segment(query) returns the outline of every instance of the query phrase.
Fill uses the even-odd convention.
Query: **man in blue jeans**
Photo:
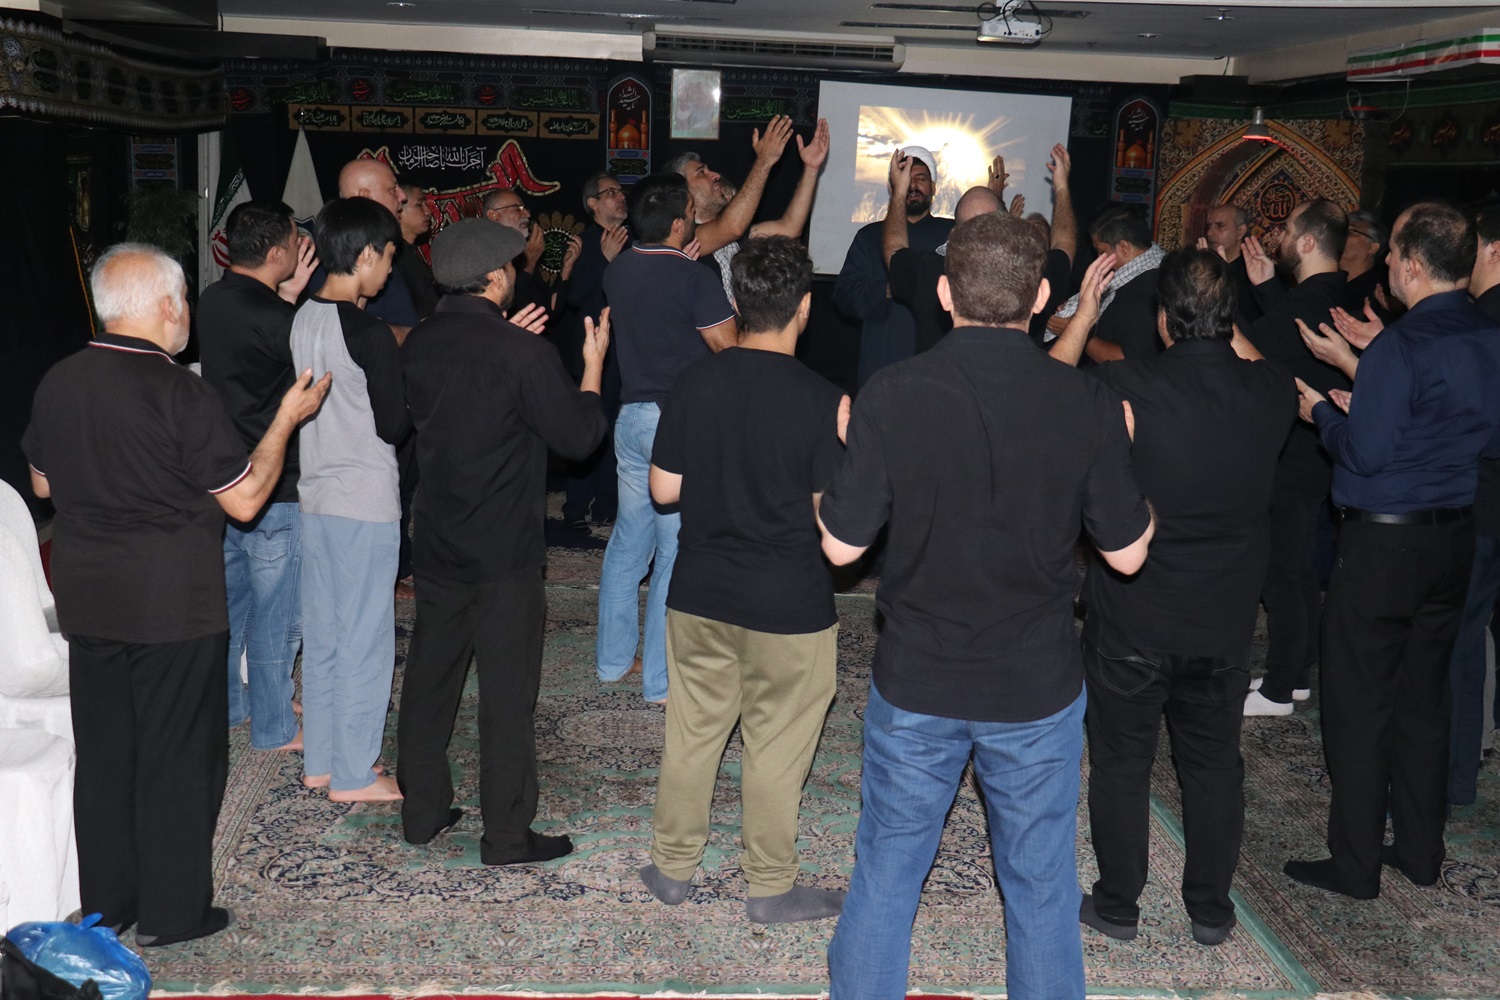
[[[643,667],[643,695],[648,702],[664,703],[668,692],[665,646],[665,603],[677,546],[680,515],[654,510],[649,489],[649,469],[661,403],[669,394],[679,374],[694,362],[736,344],[736,319],[717,276],[684,252],[694,240],[695,220],[693,200],[685,179],[676,174],[650,176],[632,189],[629,220],[636,242],[608,265],[602,285],[609,305],[621,379],[621,407],[615,426],[619,510],[601,570],[596,665],[599,680],[612,683]],[[640,640],[639,587],[649,568],[652,574],[646,614],[643,656],[636,656]]]
[[[217,390],[247,448],[261,439],[275,416],[279,400],[295,379],[290,341],[296,299],[316,263],[309,238],[300,236],[290,207],[275,201],[252,201],[236,207],[227,219],[226,236],[230,265],[222,279],[202,291],[197,315],[203,378]],[[300,728],[294,708],[292,671],[301,640],[300,583],[301,524],[297,493],[299,470],[296,434],[287,447],[286,460],[269,502],[250,522],[227,520],[223,543],[229,623],[228,674],[229,726],[251,722],[251,747],[261,751],[302,749]],[[246,679],[241,678],[242,655],[246,665]]]
[[[934,349],[878,372],[861,393],[848,426],[846,458],[818,508],[824,552],[835,565],[857,560],[888,522],[889,533],[877,604],[886,621],[876,649],[865,721],[861,813],[850,889],[829,953],[833,1000],[897,999],[906,993],[911,927],[958,784],[971,755],[987,804],[995,866],[1006,909],[1006,985],[1011,1000],[1065,1000],[1084,996],[1075,841],[1084,702],[1082,661],[1073,623],[1074,545],[1083,527],[1111,566],[1128,575],[1142,566],[1155,524],[1131,468],[1128,418],[1105,385],[1036,351],[1027,334],[1028,320],[1049,298],[1042,272],[1048,248],[1036,226],[993,212],[955,226],[937,292],[955,327]]]

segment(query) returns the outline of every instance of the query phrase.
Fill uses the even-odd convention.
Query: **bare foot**
[[[631,666],[627,672],[626,676],[633,674],[641,674],[643,670],[643,666],[641,658],[638,656],[633,659]]]
[[[414,577],[407,577],[398,580],[395,586],[395,595],[398,600],[415,600]]]
[[[330,789],[329,797],[332,802],[375,802],[398,801],[404,798],[394,778],[382,775],[376,778],[371,784],[360,789],[343,791]]]
[[[300,726],[292,740],[281,746],[265,752],[299,751],[304,749],[303,734]]]
[[[319,775],[311,775],[305,776],[302,780],[304,786],[311,789],[324,788],[329,787],[331,780],[331,774],[326,773]],[[383,765],[378,763],[371,766],[376,775],[383,774]]]
[[[294,713],[299,716],[303,714],[303,707],[301,702],[294,698],[291,702],[291,706]]]

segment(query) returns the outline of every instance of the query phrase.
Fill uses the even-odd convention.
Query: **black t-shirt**
[[[1134,277],[1119,289],[1109,305],[1102,313],[1096,325],[1095,334],[1099,339],[1119,345],[1126,359],[1153,357],[1160,353],[1163,347],[1158,331],[1157,269],[1153,268]]]
[[[270,427],[283,397],[296,378],[290,343],[291,325],[297,308],[279,297],[275,290],[249,276],[227,271],[221,280],[207,287],[200,296],[196,316],[203,378],[217,390],[247,449],[253,450]],[[297,440],[295,433],[288,445],[283,472],[271,495],[270,503],[297,502],[298,463]]]
[[[598,395],[582,392],[570,379],[548,341],[507,321],[499,308],[480,296],[450,295],[440,300],[436,313],[411,331],[401,349],[406,395],[417,431],[416,445],[421,481],[414,503],[414,565],[418,573],[467,582],[485,582],[544,566],[545,479],[548,447],[566,458],[581,459],[594,450],[607,429]]]
[[[977,721],[1031,721],[1054,714],[1071,704],[1082,688],[1082,662],[1072,617],[1078,578],[1073,555],[1081,527],[1107,552],[1136,542],[1150,522],[1147,506],[1132,472],[1122,406],[1103,383],[1036,351],[1022,330],[964,327],[953,330],[931,351],[876,373],[854,404],[845,459],[822,501],[821,515],[831,534],[850,545],[869,545],[888,522],[889,534],[876,605],[886,618],[873,664],[875,685],[889,702],[910,712]]]
[[[1091,626],[1123,638],[1137,649],[1187,655],[1218,656],[1238,654],[1249,648],[1269,552],[1269,509],[1277,458],[1297,414],[1297,395],[1290,376],[1273,362],[1249,362],[1238,358],[1227,340],[1180,342],[1153,359],[1104,363],[1092,371],[1133,406],[1136,430],[1131,452],[1136,478],[1156,510],[1157,527],[1145,566],[1135,576],[1123,577],[1096,558],[1085,583]]]
[[[907,248],[896,251],[891,257],[889,265],[889,286],[892,299],[906,306],[911,313],[915,324],[915,353],[919,354],[931,348],[952,328],[952,317],[942,306],[937,294],[937,279],[944,274],[945,257],[934,251]]]
[[[1070,296],[1072,277],[1072,259],[1066,251],[1053,247],[1047,254],[1042,276],[1049,284],[1049,297],[1043,309],[1032,317],[1029,326],[1029,334],[1034,344],[1044,349],[1049,345],[1045,335],[1047,322],[1055,313],[1058,306]]]
[[[735,318],[717,275],[672,246],[635,244],[621,252],[606,268],[602,286],[611,309],[612,342],[617,346],[624,403],[664,401],[681,371],[710,354],[701,332]]]
[[[680,544],[667,601],[668,608],[761,632],[795,634],[821,631],[836,623],[830,572],[823,558],[811,497],[829,483],[842,452],[835,427],[841,391],[791,356],[755,349],[731,348],[696,364],[683,373],[662,409],[652,459],[653,466],[682,475]]]
[[[1314,274],[1287,291],[1275,278],[1255,287],[1265,314],[1243,332],[1266,359],[1277,362],[1289,373],[1325,395],[1332,389],[1350,389],[1350,381],[1335,367],[1315,359],[1303,341],[1295,321],[1299,317],[1315,332],[1319,323],[1331,323],[1330,309],[1341,304],[1346,284],[1343,271]],[[1309,494],[1327,494],[1332,480],[1332,460],[1322,451],[1315,426],[1299,419],[1287,439],[1278,470],[1287,487]]]
[[[136,643],[175,643],[227,630],[222,539],[225,517],[213,494],[232,488],[251,471],[246,449],[214,389],[149,341],[100,332],[86,348],[56,364],[41,381],[22,445],[32,468],[46,476],[57,513],[53,523],[52,580],[60,626],[65,633]]]

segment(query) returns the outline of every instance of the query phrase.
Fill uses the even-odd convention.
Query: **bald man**
[[[390,166],[377,159],[362,157],[346,163],[339,173],[338,192],[340,198],[365,197],[386,207],[399,224],[407,195]],[[401,255],[413,252],[404,239],[397,248],[397,259],[390,277],[381,292],[366,303],[365,312],[379,318],[390,326],[398,342],[403,342],[410,330],[424,315],[417,307],[409,286],[403,275],[400,260]],[[320,267],[309,283],[309,289],[321,289],[326,273]]]

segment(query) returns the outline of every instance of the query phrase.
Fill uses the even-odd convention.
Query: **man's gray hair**
[[[1370,240],[1382,247],[1389,246],[1389,231],[1374,213],[1364,210],[1357,210],[1349,213],[1347,217],[1350,230],[1357,228],[1367,235]]]
[[[150,317],[164,297],[179,298],[186,290],[185,276],[179,263],[159,248],[147,244],[126,242],[105,249],[91,269],[90,284],[95,312],[105,325],[118,320],[144,320]],[[147,267],[125,268],[110,265],[124,257],[139,257]]]
[[[695,152],[688,151],[679,154],[668,161],[663,168],[664,172],[681,174],[686,177],[685,168],[691,163],[702,162],[700,155]]]
[[[581,202],[586,212],[593,214],[588,202],[598,197],[600,184],[604,179],[610,179],[618,181],[617,175],[609,171],[601,171],[590,176],[584,181],[581,192]]]

